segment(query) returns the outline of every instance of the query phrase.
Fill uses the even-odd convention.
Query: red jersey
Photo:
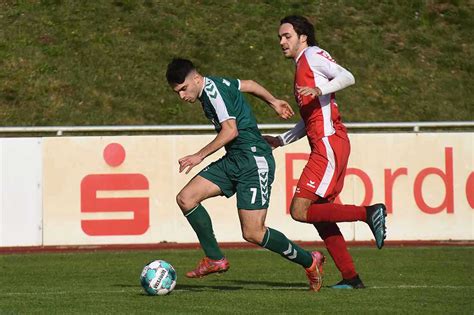
[[[301,115],[306,127],[306,132],[312,151],[316,146],[316,142],[322,138],[330,136],[336,133],[336,131],[346,133],[346,128],[342,122],[335,99],[335,93],[326,94],[323,87],[337,75],[342,70],[347,71],[337,64],[325,50],[315,46],[311,46],[302,51],[296,60],[296,67],[294,85],[294,93]],[[303,86],[314,87],[319,87],[324,94],[318,97],[300,95],[297,91],[297,87]]]

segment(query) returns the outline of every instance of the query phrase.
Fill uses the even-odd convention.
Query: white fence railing
[[[0,134],[43,133],[54,133],[60,137],[65,132],[77,133],[98,132],[158,132],[181,131],[211,131],[215,128],[211,125],[126,125],[124,126],[45,126],[23,127],[0,127]],[[474,128],[474,121],[435,121],[431,122],[380,122],[346,123],[345,124],[349,130],[356,129],[372,129],[376,130],[387,129],[408,129],[414,132],[418,132],[423,128],[440,128],[444,130],[454,128],[458,128],[470,130]],[[292,128],[295,124],[289,124],[258,124],[260,130],[283,130]]]

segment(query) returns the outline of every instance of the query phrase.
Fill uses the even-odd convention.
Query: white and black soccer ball
[[[177,274],[173,266],[169,263],[163,260],[154,260],[146,265],[143,269],[140,278],[140,282],[143,288],[148,295],[164,295],[168,294],[175,288],[177,279]]]

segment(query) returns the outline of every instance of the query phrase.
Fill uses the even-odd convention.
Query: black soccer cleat
[[[329,288],[338,289],[363,289],[366,287],[365,286],[359,276],[360,275],[358,275],[353,278],[349,279],[344,279]]]
[[[370,228],[375,238],[377,248],[381,249],[383,247],[386,236],[386,221],[385,219],[387,215],[386,208],[384,204],[376,204],[366,207],[366,221]]]

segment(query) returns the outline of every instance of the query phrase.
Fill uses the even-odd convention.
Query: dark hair
[[[195,69],[194,65],[190,60],[179,58],[175,58],[168,64],[167,68],[166,77],[169,84],[182,84],[185,80],[187,75]]]
[[[313,24],[306,18],[302,16],[296,15],[285,16],[280,22],[280,25],[287,23],[291,24],[298,36],[303,35],[307,35],[307,40],[308,46],[314,46],[318,45],[318,44],[315,38],[315,32]]]

